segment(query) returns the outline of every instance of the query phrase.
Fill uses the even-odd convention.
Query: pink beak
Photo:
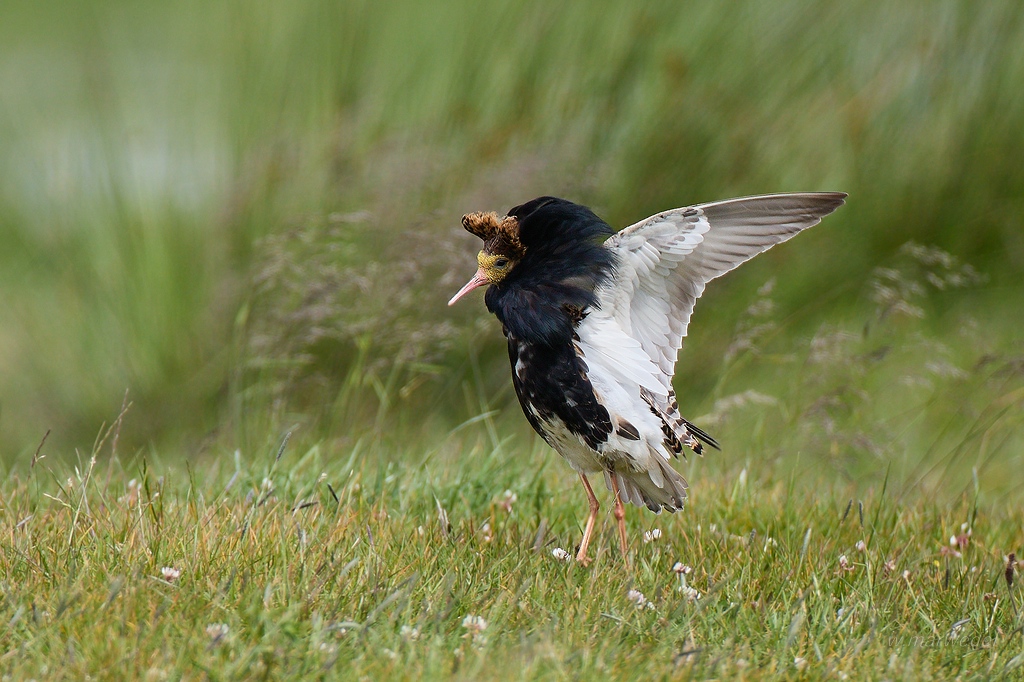
[[[488,284],[488,280],[483,268],[479,268],[475,275],[449,300],[448,305],[450,307],[469,292],[481,286]]]

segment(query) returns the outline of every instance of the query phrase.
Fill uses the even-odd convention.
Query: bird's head
[[[512,208],[504,218],[494,213],[472,213],[462,217],[464,229],[483,239],[483,247],[477,256],[478,270],[471,280],[448,302],[450,306],[472,290],[484,285],[491,285],[501,289],[545,286],[548,298],[554,295],[552,287],[561,291],[557,295],[574,305],[583,298],[585,303],[590,301],[590,292],[611,271],[613,255],[599,244],[612,233],[611,228],[587,208],[566,200],[544,196]]]
[[[454,295],[447,304],[451,306],[470,291],[486,284],[495,285],[503,281],[525,255],[525,248],[520,240],[519,220],[514,215],[501,218],[494,212],[478,212],[465,215],[462,220],[465,229],[483,240],[484,245],[477,255],[478,269],[474,277]]]

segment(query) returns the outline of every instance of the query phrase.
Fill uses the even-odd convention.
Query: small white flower
[[[693,570],[691,566],[677,561],[673,566],[672,570],[679,576],[680,583],[678,590],[683,594],[687,601],[691,602],[701,599],[701,594],[695,589],[687,584],[686,576],[691,574]]]
[[[131,479],[126,486],[127,490],[125,495],[119,498],[119,502],[124,502],[129,506],[134,505],[139,499],[141,490],[141,486],[136,479]],[[72,479],[68,478],[68,487],[70,488],[73,484]]]
[[[205,630],[207,635],[212,639],[212,644],[219,644],[227,635],[229,631],[228,625],[224,623],[214,623],[208,625]]]
[[[861,552],[865,552],[867,547],[866,544],[863,540],[859,540],[856,544],[856,549]]]
[[[773,537],[767,536],[765,542],[763,549],[763,552],[767,552],[773,547],[777,546],[777,542]]]
[[[173,582],[180,577],[180,570],[171,567],[166,566],[161,568],[161,574],[163,579],[168,582]]]
[[[559,547],[552,550],[552,556],[559,561],[563,561],[568,562],[571,557],[570,553],[564,549]]]
[[[403,625],[400,629],[400,636],[404,639],[411,641],[415,641],[419,639],[420,635],[420,631],[416,628],[412,627],[408,625]]]
[[[647,543],[660,539],[662,535],[662,531],[658,528],[656,528],[650,531],[644,533],[644,542]]]
[[[492,530],[489,522],[485,522],[481,528],[482,536],[483,541],[488,543],[492,541],[493,537]]]
[[[839,560],[839,566],[842,571],[847,571],[847,572],[855,570],[856,567],[849,561],[846,555],[840,555]]]
[[[807,664],[807,659],[800,657],[794,657],[794,665],[798,671],[802,671],[806,668]]]
[[[422,525],[418,526],[416,530],[417,534],[421,537],[425,535],[425,531],[424,527]]]
[[[487,623],[484,618],[474,615],[466,615],[462,622],[462,627],[475,634],[486,630],[488,624]]]
[[[957,547],[958,544],[957,537],[954,535],[950,537],[949,543],[951,547]]]
[[[517,494],[508,489],[504,491],[503,496],[499,504],[507,513],[511,513],[514,505],[518,500]]]
[[[482,617],[473,615],[466,615],[462,622],[462,627],[468,631],[466,636],[471,637],[473,644],[482,646],[487,643],[487,639],[483,632],[487,627],[487,623]]]
[[[643,593],[635,589],[630,589],[627,593],[627,599],[633,602],[638,609],[642,609],[647,604],[647,600]]]

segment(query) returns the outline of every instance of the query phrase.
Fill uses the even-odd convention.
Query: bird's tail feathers
[[[663,509],[673,512],[681,510],[687,497],[688,484],[682,476],[672,468],[668,461],[659,456],[651,457],[651,471],[605,471],[605,480],[607,488],[612,491],[611,475],[616,477],[622,501],[645,507],[658,514]]]

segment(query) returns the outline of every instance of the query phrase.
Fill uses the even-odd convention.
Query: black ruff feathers
[[[505,281],[488,289],[485,298],[487,307],[501,322],[507,340],[515,390],[528,420],[537,432],[551,444],[553,428],[563,428],[583,439],[586,444],[595,450],[606,441],[612,429],[608,412],[598,401],[587,375],[588,367],[574,346],[575,328],[586,315],[586,309],[597,305],[595,289],[612,275],[615,265],[613,254],[600,244],[614,232],[589,209],[562,199],[541,197],[509,210],[509,216],[517,217],[525,255]]]
[[[609,226],[586,207],[561,199],[542,197],[511,209],[508,214],[518,219],[520,233],[519,238],[525,248],[525,255],[508,277],[498,285],[489,288],[485,297],[487,307],[515,337],[533,343],[555,346],[570,344],[575,321],[565,307],[581,310],[597,304],[595,288],[611,276],[614,266],[614,255],[600,244],[614,233]]]

